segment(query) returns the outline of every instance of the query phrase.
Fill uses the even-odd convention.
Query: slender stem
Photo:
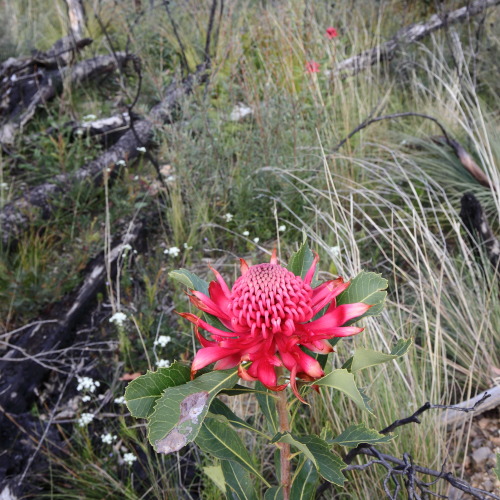
[[[289,500],[290,497],[291,481],[290,445],[286,443],[280,443],[280,454],[281,476],[281,483],[283,490],[283,500]],[[280,430],[282,432],[289,432],[290,430],[289,415],[287,405],[287,394],[285,390],[278,392],[279,396],[276,404],[278,413]]]

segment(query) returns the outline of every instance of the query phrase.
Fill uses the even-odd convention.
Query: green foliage
[[[377,444],[385,443],[393,439],[393,435],[384,435],[375,430],[367,428],[364,424],[358,424],[356,425],[352,425],[346,429],[338,436],[331,441],[332,444],[337,444],[348,447],[357,447],[360,443]]]
[[[290,500],[311,500],[315,498],[319,477],[317,470],[313,462],[308,459],[302,459],[293,478],[290,494]]]
[[[225,480],[227,485],[230,489],[234,499],[237,500],[257,500],[258,496],[255,488],[255,484],[250,475],[248,470],[235,461],[226,460],[222,460],[221,465]]]

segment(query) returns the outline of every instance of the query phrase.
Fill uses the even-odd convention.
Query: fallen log
[[[8,145],[13,143],[18,130],[22,129],[34,115],[36,110],[53,98],[61,91],[64,81],[68,80],[72,84],[78,84],[86,80],[93,79],[97,76],[111,73],[123,66],[134,56],[121,52],[111,55],[103,55],[82,61],[72,66],[39,68],[37,64],[38,58],[32,59],[24,70],[18,70],[12,73],[6,66],[5,71],[6,75],[0,82],[0,92],[3,97],[0,103],[0,116],[3,116],[3,122],[0,126],[0,145]],[[7,65],[12,69],[16,64]]]
[[[107,256],[103,252],[89,265],[84,273],[86,277],[79,289],[62,302],[52,308],[51,321],[36,322],[31,326],[11,335],[1,335],[0,345],[8,351],[0,359],[0,406],[4,412],[16,414],[28,411],[36,396],[36,390],[49,372],[57,368],[55,360],[61,353],[55,352],[73,344],[76,333],[75,329],[79,321],[91,306],[98,292],[103,290],[108,276],[108,268],[112,280],[116,275],[118,263],[126,245],[137,246],[144,233],[145,221],[130,223],[128,230],[113,247]]]
[[[151,119],[143,119],[135,122],[131,128],[110,148],[96,159],[85,165],[72,174],[62,174],[57,176],[50,182],[44,183],[29,190],[21,197],[5,205],[0,212],[1,241],[4,246],[8,246],[16,241],[22,233],[28,229],[29,223],[33,216],[33,209],[38,210],[43,219],[49,218],[53,209],[53,198],[68,191],[69,187],[76,183],[88,180],[97,183],[101,182],[103,173],[106,169],[119,170],[120,163],[130,161],[136,158],[139,153],[137,148],[146,146],[150,142],[155,128],[168,121],[172,120],[172,114],[182,99],[191,92],[195,84],[204,81],[208,65],[204,64],[199,66],[196,72],[188,76],[179,84],[175,82],[168,87],[162,101],[152,108],[150,115]]]
[[[499,385],[487,390],[468,400],[455,405],[456,408],[465,408],[474,407],[478,401],[484,399],[480,406],[475,409],[473,416],[477,416],[477,415],[496,408],[500,406],[500,385]],[[468,422],[472,416],[464,412],[460,412],[447,410],[440,416],[441,423],[449,427],[458,426]],[[486,394],[490,396],[486,399],[485,399]]]
[[[333,70],[329,74],[337,75],[343,78],[354,75],[378,63],[386,60],[390,60],[395,56],[396,52],[399,47],[417,42],[433,32],[476,15],[489,8],[500,4],[500,0],[476,0],[463,7],[441,15],[435,14],[429,18],[426,22],[418,23],[408,26],[402,28],[389,40],[373,48],[360,53],[337,64]]]

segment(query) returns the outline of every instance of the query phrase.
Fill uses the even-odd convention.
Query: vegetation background
[[[234,281],[239,257],[262,263],[276,246],[285,262],[305,234],[321,258],[322,279],[339,274],[349,279],[363,269],[381,273],[390,283],[387,307],[381,317],[367,319],[364,334],[340,343],[331,363],[338,368],[357,345],[388,352],[398,339],[413,337],[416,345],[406,357],[365,373],[363,381],[375,415],[363,413],[344,398],[327,392],[315,395],[309,408],[298,406],[293,424],[299,429],[337,434],[354,421],[379,429],[415,411],[422,403],[456,404],[498,383],[500,363],[500,307],[497,275],[481,248],[473,248],[459,216],[461,195],[472,191],[482,203],[494,232],[499,232],[500,183],[499,74],[500,49],[499,12],[497,7],[436,32],[417,43],[400,46],[394,58],[343,79],[332,70],[340,61],[390,39],[401,27],[468,3],[461,0],[430,1],[402,0],[314,2],[309,0],[269,1],[238,0],[225,3],[215,16],[209,81],[197,85],[167,123],[158,125],[147,151],[97,187],[85,183],[69,187],[51,220],[34,217],[15,249],[0,247],[0,354],[9,352],[7,333],[44,317],[84,280],[86,265],[125,232],[132,220],[145,220],[147,237],[122,256],[119,273],[98,296],[76,333],[81,347],[64,351],[29,413],[57,428],[57,438],[46,439],[30,472],[28,497],[93,499],[114,498],[220,498],[220,492],[202,468],[212,465],[193,445],[175,456],[157,456],[147,443],[144,431],[115,399],[123,395],[127,377],[176,359],[190,360],[196,347],[190,326],[173,313],[190,307],[182,289],[167,279],[168,272],[181,266],[208,277],[208,263]],[[145,1],[85,0],[87,36],[93,39],[80,58],[127,49],[141,60],[141,91],[133,112],[144,115],[161,99],[164,88],[203,62],[211,1]],[[0,155],[0,207],[58,174],[76,171],[106,148],[96,139],[68,134],[63,127],[50,134],[48,128],[91,115],[101,118],[126,111],[136,94],[140,78],[129,68],[101,80],[73,86],[65,83],[62,92],[39,110],[11,147]],[[0,61],[46,49],[69,31],[64,1],[0,0]],[[421,426],[402,427],[384,450],[397,456],[409,452],[415,462],[439,470],[443,465],[466,478],[470,425],[447,432],[437,411],[425,413]],[[469,151],[495,188],[484,187],[467,172],[448,146],[435,139],[442,133],[433,121],[415,116],[372,123],[337,148],[338,143],[368,118],[400,112],[419,112],[435,118]],[[324,498],[383,498],[383,469],[350,473],[346,489],[326,490]],[[241,396],[233,400],[234,411],[258,426],[261,421],[253,399]],[[264,474],[272,475],[272,449],[247,438],[248,448],[265,463]],[[79,388],[79,376],[101,382],[94,390]],[[127,315],[124,324],[108,321],[117,311]],[[318,62],[319,72],[307,72],[306,62]],[[447,493],[445,483],[432,486],[436,493]],[[333,26],[339,35],[330,39],[325,32]],[[81,421],[84,414],[94,415],[87,425]],[[164,345],[157,342],[161,335],[172,339]]]

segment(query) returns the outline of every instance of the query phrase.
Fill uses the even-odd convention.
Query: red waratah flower
[[[332,39],[338,36],[338,34],[337,30],[333,27],[330,27],[326,29],[326,34],[329,39]]]
[[[311,74],[319,72],[320,64],[314,61],[309,61],[307,62],[306,63],[306,72]]]
[[[251,266],[241,259],[241,275],[230,290],[221,275],[213,269],[216,279],[209,284],[209,296],[194,290],[189,298],[197,308],[218,318],[228,331],[217,328],[191,313],[179,313],[195,325],[195,334],[203,347],[197,351],[191,367],[192,376],[199,370],[216,361],[215,369],[228,369],[239,365],[238,375],[244,380],[260,380],[269,390],[282,391],[288,384],[278,385],[275,367],[284,366],[290,371],[290,384],[296,396],[303,401],[297,390],[296,378],[312,381],[322,377],[324,373],[318,361],[303,351],[301,345],[316,353],[326,354],[334,350],[326,339],[350,336],[361,332],[363,328],[342,325],[366,312],[371,306],[361,303],[336,305],[336,297],[351,284],[340,279],[328,281],[313,289],[311,284],[319,258],[317,255],[303,280],[279,264],[274,251],[270,262]],[[328,304],[330,304],[325,314],[316,320],[311,319]],[[213,340],[208,340],[199,333],[200,327],[209,332]]]

